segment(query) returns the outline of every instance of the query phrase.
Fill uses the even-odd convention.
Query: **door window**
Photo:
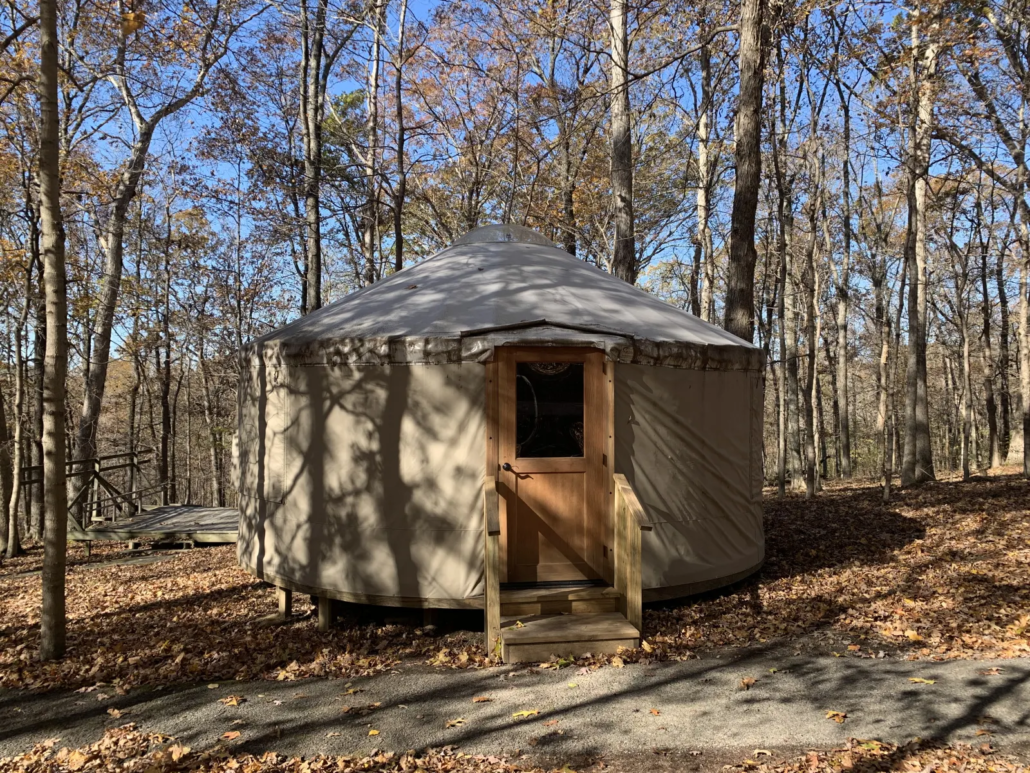
[[[584,457],[584,367],[582,362],[523,362],[516,364],[516,456],[521,458]]]

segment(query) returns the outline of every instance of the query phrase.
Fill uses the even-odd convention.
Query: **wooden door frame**
[[[602,456],[598,479],[594,483],[597,493],[591,497],[592,507],[601,515],[599,524],[601,552],[599,565],[595,567],[606,582],[612,582],[614,577],[613,547],[614,543],[614,503],[615,495],[613,483],[614,461],[614,362],[607,358],[603,349],[596,347],[511,346],[495,347],[494,353],[485,364],[486,372],[486,436],[485,475],[497,480],[499,491],[503,494],[511,492],[505,481],[506,473],[501,470],[499,455],[501,409],[500,380],[502,359],[512,356],[515,361],[558,362],[584,362],[589,354],[601,353],[601,388],[596,396],[594,410],[584,417],[584,424],[589,420],[601,422]],[[507,495],[500,497],[500,519],[501,533],[499,543],[500,581],[508,581],[508,536]]]

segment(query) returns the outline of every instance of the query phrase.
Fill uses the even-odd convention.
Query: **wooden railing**
[[[66,461],[66,475],[69,480],[78,479],[76,492],[71,497],[68,504],[69,513],[82,503],[89,514],[89,521],[117,521],[119,517],[130,517],[140,512],[144,497],[160,491],[163,485],[142,485],[142,467],[152,460],[148,450],[130,452]],[[42,465],[22,467],[20,473],[22,486],[42,483]],[[123,477],[128,481],[120,487],[113,483],[111,473],[124,470]],[[72,525],[78,529],[84,528],[84,524],[78,524],[71,519]]]
[[[485,648],[488,656],[499,656],[500,652],[500,504],[496,479],[488,474],[484,479],[483,490],[485,571],[484,604],[485,632]]]
[[[638,631],[642,631],[641,537],[641,531],[652,531],[652,525],[647,519],[643,509],[631,485],[623,474],[614,474],[615,500],[614,508],[615,524],[614,571],[614,585],[620,596],[620,611]]]

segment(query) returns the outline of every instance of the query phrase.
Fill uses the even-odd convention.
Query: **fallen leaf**
[[[543,726],[548,727],[554,726],[558,724],[560,720],[556,719],[545,721],[542,724]]]
[[[472,702],[475,703],[482,703],[491,702],[491,698],[484,696],[473,697]]]
[[[993,676],[1000,675],[1003,669],[999,667],[992,667],[985,670],[979,672],[980,675],[989,676]]]
[[[82,769],[86,765],[89,760],[89,756],[78,750],[73,750],[65,762],[65,766],[72,771],[77,771]]]
[[[380,733],[380,731],[376,729],[370,729],[368,732],[368,736],[378,736]]]
[[[910,677],[908,680],[909,682],[917,684],[923,684],[932,685],[936,683],[936,680],[922,678],[916,677]]]
[[[752,677],[745,677],[740,680],[739,689],[745,691],[749,690],[756,682],[756,679]]]
[[[228,731],[222,734],[222,738],[229,740],[234,740],[240,737],[241,733],[240,731]]]
[[[653,652],[653,647],[645,640],[641,640],[641,647],[645,652],[649,653]]]
[[[466,723],[466,719],[461,717],[454,719],[446,721],[446,728],[450,728],[462,726]]]
[[[843,724],[848,716],[846,712],[834,711],[827,711],[826,718],[831,719],[839,724]]]
[[[336,737],[340,736],[340,732],[331,731],[333,732],[328,732],[325,737],[329,738],[330,737]]]
[[[118,719],[127,714],[130,713],[129,710],[120,710],[116,708],[112,707],[107,710],[107,713],[114,718]]]
[[[578,684],[574,682],[569,682],[567,686],[570,688],[574,688],[578,687]]]
[[[222,705],[237,707],[247,700],[243,696],[231,695],[218,700]]]
[[[659,716],[661,712],[656,708],[652,708],[651,707],[650,712],[652,715]]]
[[[518,711],[512,714],[512,717],[518,719],[522,719],[538,715],[539,711],[535,709],[526,710]]]
[[[179,762],[181,758],[188,754],[192,748],[176,743],[168,748],[168,751],[172,758],[173,762]]]
[[[220,684],[214,683],[210,684],[208,684],[207,687],[209,690],[218,689]]]
[[[616,668],[623,668],[625,664],[624,659],[618,656],[613,656],[611,660],[611,665]]]

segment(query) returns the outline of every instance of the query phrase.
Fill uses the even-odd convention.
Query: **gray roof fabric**
[[[552,246],[508,241],[476,241],[449,247],[438,254],[302,318],[255,341],[254,349],[271,350],[309,362],[380,361],[395,362],[464,361],[484,358],[484,350],[500,344],[537,344],[574,345],[577,337],[591,339],[579,343],[604,346],[616,360],[717,369],[760,369],[762,353],[756,347],[599,269]],[[510,229],[499,235],[487,232],[483,237],[513,238]],[[487,344],[469,347],[468,339],[485,338]]]

